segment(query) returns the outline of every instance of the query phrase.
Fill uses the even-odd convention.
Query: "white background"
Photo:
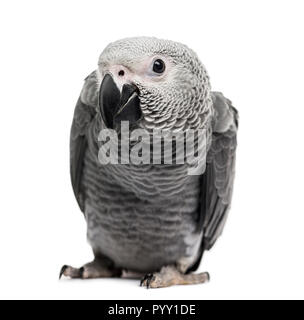
[[[304,238],[303,181],[303,111],[304,55],[303,34],[304,28],[303,1],[190,1],[89,1],[9,1],[0,3],[0,86],[1,110],[0,123],[1,145],[0,170],[0,298],[15,298],[140,299],[191,299],[304,298],[304,263],[303,250]],[[108,279],[84,281],[58,281],[59,268],[64,264],[81,265],[93,258],[86,240],[86,224],[73,196],[69,175],[69,133],[74,107],[85,77],[96,68],[98,56],[109,42],[128,36],[155,36],[185,43],[195,50],[209,71],[213,89],[221,91],[231,99],[240,112],[240,122],[236,185],[232,209],[224,234],[211,252],[206,254],[201,269],[211,272],[211,282],[206,285],[170,288],[156,291],[139,288],[138,281]]]

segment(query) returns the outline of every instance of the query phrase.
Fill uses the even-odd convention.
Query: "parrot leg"
[[[210,277],[208,273],[194,274],[184,274],[178,271],[176,267],[172,266],[163,267],[159,273],[150,274],[144,277],[141,283],[141,287],[147,287],[147,289],[154,288],[163,288],[172,286],[177,285],[188,285],[201,284],[209,281]]]
[[[80,268],[74,268],[70,266],[63,266],[60,272],[59,280],[63,276],[68,277],[72,279],[85,279],[104,278],[121,277],[122,271],[114,268],[110,265],[108,261],[103,258],[94,257],[96,258],[92,262],[87,264]]]

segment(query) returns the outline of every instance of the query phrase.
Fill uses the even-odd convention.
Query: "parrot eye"
[[[160,59],[156,59],[154,62],[153,66],[153,70],[155,73],[162,74],[165,70],[165,65],[164,61]]]

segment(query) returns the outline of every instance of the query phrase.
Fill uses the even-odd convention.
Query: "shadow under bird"
[[[230,207],[232,194],[235,166],[236,139],[238,123],[238,114],[231,102],[218,92],[212,92],[207,72],[195,53],[185,45],[172,41],[146,37],[121,39],[108,45],[100,56],[97,69],[87,77],[76,106],[72,125],[70,141],[70,167],[72,184],[75,196],[87,222],[87,235],[95,257],[94,261],[79,268],[64,265],[59,276],[83,279],[109,277],[122,277],[124,270],[143,274],[141,285],[150,288],[159,288],[177,285],[204,283],[209,280],[209,273],[194,274],[200,264],[204,251],[210,249],[222,233]],[[98,156],[100,147],[99,135],[102,129],[112,129],[118,132],[122,121],[128,121],[131,128],[141,128],[151,132],[155,130],[184,133],[191,129],[197,131],[204,128],[206,134],[206,155],[203,160],[205,165],[202,174],[188,175],[189,164],[120,164],[102,164]]]

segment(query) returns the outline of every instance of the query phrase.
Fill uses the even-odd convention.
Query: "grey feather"
[[[195,264],[188,271],[195,271],[199,265],[203,254],[205,250],[210,250],[223,231],[231,204],[235,171],[235,159],[237,143],[238,114],[236,110],[232,105],[230,100],[226,99],[220,92],[213,92],[212,96],[214,112],[213,123],[212,143],[207,156],[207,163],[206,170],[201,179],[201,187],[200,218],[198,224],[198,228],[203,230],[203,237],[199,257]]]
[[[117,268],[127,269],[143,272],[152,272],[160,269],[164,266],[174,264],[183,272],[195,270],[199,264],[204,250],[210,249],[222,232],[231,203],[234,175],[237,123],[237,112],[222,94],[210,91],[209,78],[204,68],[194,53],[185,46],[172,42],[150,38],[135,38],[122,40],[108,46],[99,59],[99,69],[91,74],[86,80],[75,110],[71,133],[71,175],[74,192],[81,209],[85,214],[88,226],[88,238],[95,253],[99,253],[111,260]],[[170,83],[150,87],[143,83],[136,82],[140,92],[139,96],[144,118],[140,124],[144,129],[163,128],[179,131],[191,128],[206,128],[208,133],[208,150],[206,170],[202,176],[188,176],[187,165],[101,165],[98,160],[98,145],[97,138],[99,131],[104,125],[98,107],[98,92],[104,71],[117,61],[134,71],[137,59],[154,54],[164,54],[172,59],[173,76]]]
[[[85,79],[85,84],[81,94],[81,96],[78,100],[75,108],[70,137],[70,172],[72,185],[75,196],[81,210],[84,212],[84,205],[83,192],[81,188],[81,183],[83,168],[84,157],[87,147],[87,136],[86,138],[87,127],[90,123],[96,114],[96,112],[94,108],[94,104],[96,104],[96,100],[94,101],[96,90],[92,90],[92,82],[96,87],[96,79],[94,83],[95,72],[93,73]],[[88,104],[83,103],[82,100],[83,100]]]

